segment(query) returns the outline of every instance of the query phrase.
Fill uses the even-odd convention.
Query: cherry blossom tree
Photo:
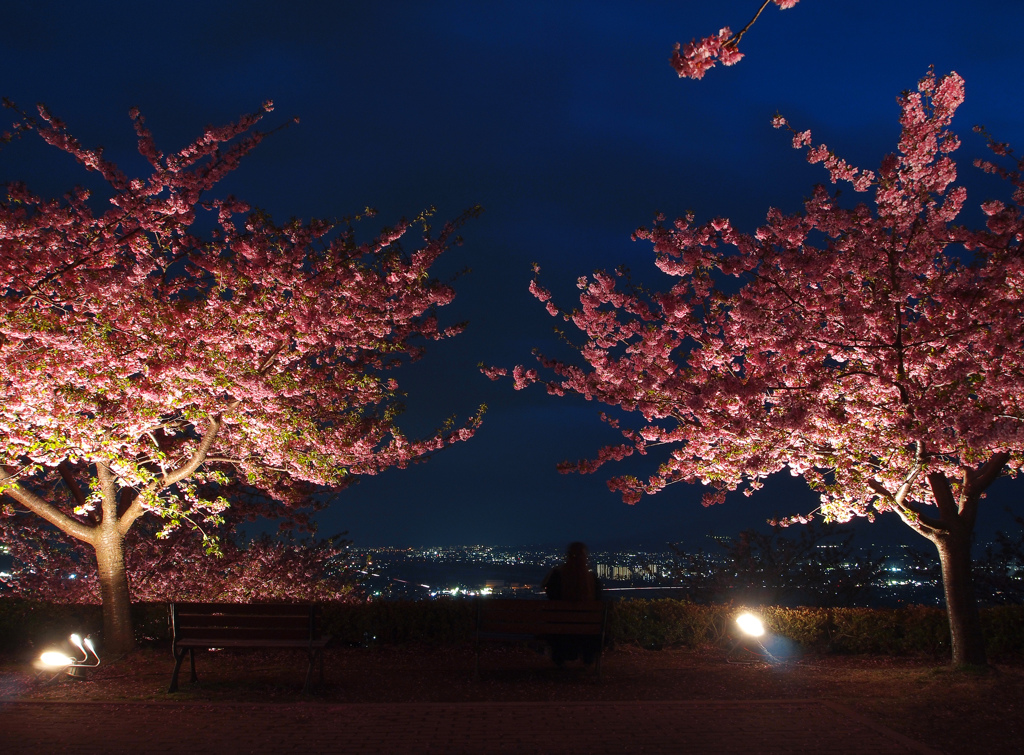
[[[797,215],[770,209],[765,224],[752,234],[740,232],[724,217],[698,225],[692,215],[636,232],[635,238],[652,242],[658,267],[677,282],[664,292],[633,288],[622,274],[597,273],[580,281],[580,308],[563,313],[536,279],[530,288],[552,314],[575,324],[585,336],[578,363],[540,357],[549,393],[582,395],[643,419],[640,428],[620,427],[620,417],[604,417],[626,441],[601,450],[596,459],[564,465],[564,469],[590,473],[605,462],[667,446],[667,459],[646,479],[620,475],[608,483],[631,504],[674,483],[703,482],[705,506],[724,502],[728,491],[756,492],[767,476],[784,469],[803,478],[822,497],[818,511],[789,520],[805,522],[817,512],[829,523],[891,515],[934,544],[940,556],[955,664],[984,664],[986,657],[971,581],[971,541],[980,500],[1000,474],[1016,475],[1024,462],[1024,240],[1022,164],[1005,145],[989,141],[997,157],[1012,160],[1012,168],[981,160],[977,165],[1006,178],[1012,189],[1012,200],[983,203],[987,227],[972,229],[955,224],[966,199],[951,154],[960,144],[948,126],[964,95],[963,81],[955,72],[938,80],[931,72],[900,99],[902,129],[897,154],[885,156],[877,172],[852,167],[823,145],[813,145],[810,131],[793,132],[793,145],[828,170],[832,182],[846,182],[869,199],[852,207],[819,185]],[[542,379],[537,369],[514,369],[517,389]],[[779,116],[774,126],[789,128]]]
[[[460,327],[440,328],[435,310],[453,300],[453,288],[430,277],[431,264],[454,242],[461,219],[431,234],[424,218],[422,242],[408,252],[401,241],[415,234],[416,222],[402,222],[369,241],[357,242],[351,222],[294,221],[282,226],[235,198],[210,196],[211,189],[267,135],[255,128],[272,103],[226,127],[210,128],[182,151],[161,153],[137,110],[132,112],[140,152],[153,169],[147,179],[129,178],[98,150],[84,147],[42,106],[38,120],[22,113],[6,140],[32,132],[95,174],[100,193],[77,189],[58,200],[43,200],[19,183],[8,184],[0,210],[0,488],[6,518],[28,511],[94,550],[104,613],[103,640],[109,651],[123,652],[133,647],[125,539],[142,516],[159,519],[158,537],[188,526],[216,550],[215,531],[230,504],[251,516],[282,516],[301,528],[311,507],[324,503],[317,491],[343,488],[358,477],[409,464],[453,442],[471,438],[480,415],[457,427],[452,420],[425,439],[408,439],[397,426],[401,393],[388,371],[423,353],[423,342],[455,335]]]

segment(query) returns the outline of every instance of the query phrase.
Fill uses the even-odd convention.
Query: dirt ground
[[[167,647],[148,647],[116,661],[103,664],[82,681],[63,676],[50,683],[22,659],[0,659],[0,699],[95,701],[295,702],[300,701],[339,703],[392,702],[705,700],[826,699],[843,703],[896,731],[947,753],[1018,752],[1024,735],[1024,663],[997,664],[987,671],[957,671],[933,659],[870,657],[808,657],[775,663],[743,651],[668,649],[658,651],[621,647],[605,652],[599,682],[594,669],[572,663],[557,669],[537,647],[486,645],[481,652],[481,679],[474,676],[475,656],[472,647],[422,647],[330,648],[325,655],[325,682],[311,698],[300,693],[307,663],[301,652],[226,651],[197,654],[198,685],[189,683],[187,660],[182,669],[180,691],[172,695],[166,692],[174,662]]]

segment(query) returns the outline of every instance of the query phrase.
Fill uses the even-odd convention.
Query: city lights
[[[375,600],[417,600],[471,598],[481,595],[504,597],[535,597],[543,594],[540,585],[544,575],[564,558],[563,546],[504,546],[466,545],[418,547],[383,547],[355,550],[353,564],[366,591]],[[594,570],[609,598],[690,595],[727,563],[727,552],[713,548],[703,552],[704,562],[695,566],[680,558],[678,549],[647,547],[590,550]],[[942,593],[937,571],[928,573],[916,564],[909,545],[872,546],[865,557],[884,559],[884,567],[864,580],[862,593],[852,605],[898,606],[907,604],[941,605]],[[770,585],[753,583],[731,587],[731,592],[713,596],[717,600],[752,606]],[[838,563],[829,570],[855,574],[861,562],[856,557],[847,562]],[[835,543],[820,544],[819,549],[835,549]],[[1015,579],[1024,580],[1024,570]]]

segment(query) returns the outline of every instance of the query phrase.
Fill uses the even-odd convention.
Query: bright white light
[[[737,617],[737,623],[742,631],[752,636],[757,637],[762,636],[765,632],[762,622],[755,615],[748,613],[744,613]]]
[[[77,634],[71,634],[69,638],[72,643],[81,651],[86,654],[85,648],[83,646],[81,637]]]
[[[53,651],[47,651],[41,655],[40,660],[44,665],[56,668],[68,666],[74,663],[73,659],[59,652]]]

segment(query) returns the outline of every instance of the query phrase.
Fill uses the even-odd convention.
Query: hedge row
[[[766,607],[757,610],[768,631],[786,639],[803,649],[826,653],[899,655],[916,654],[950,655],[950,634],[945,610],[933,607],[909,606],[895,609],[849,608],[796,608]],[[631,600],[615,604],[610,618],[610,635],[617,641],[654,649],[672,646],[698,647],[710,645],[725,646],[734,643],[737,633],[733,620],[740,610],[729,605],[700,605],[672,600]],[[1024,656],[1024,605],[981,608],[981,620],[989,654],[994,658]]]
[[[765,608],[758,611],[770,632],[806,650],[829,653],[912,654],[949,655],[949,632],[944,609],[913,606],[899,609],[837,608]],[[334,635],[342,645],[359,645],[421,643],[437,645],[471,642],[476,603],[467,599],[412,602],[375,602],[363,604],[328,604],[323,607],[323,631]],[[728,646],[735,642],[735,605],[701,605],[669,599],[655,600],[627,600],[611,604],[608,633],[612,643],[631,644],[647,648]],[[0,652],[32,654],[42,647],[63,641],[72,630],[97,636],[103,623],[99,605],[59,605],[8,598],[0,600]],[[991,657],[1024,657],[1024,605],[982,608],[981,618]],[[138,604],[133,607],[135,625],[141,642],[166,642],[169,638],[166,604]]]

